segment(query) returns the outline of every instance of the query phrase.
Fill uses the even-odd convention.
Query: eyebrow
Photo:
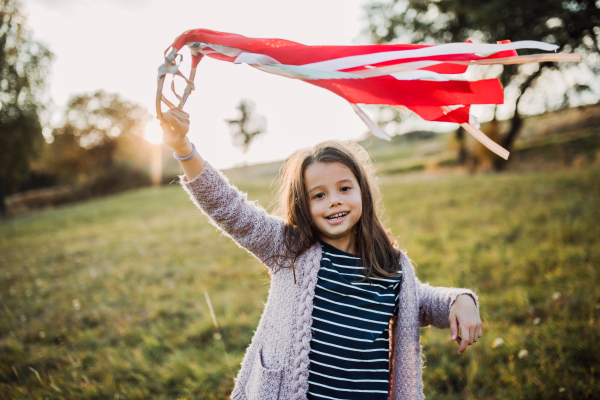
[[[347,182],[354,183],[354,181],[350,179],[343,179],[335,183],[338,184],[343,182]],[[324,185],[318,185],[309,190],[309,194],[315,190],[323,186]]]

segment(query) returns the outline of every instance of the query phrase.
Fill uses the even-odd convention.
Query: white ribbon
[[[558,49],[559,46],[537,41],[518,41],[513,43],[497,44],[452,43],[411,50],[386,51],[378,53],[345,57],[320,62],[305,64],[305,67],[332,71],[333,70],[340,70],[358,67],[395,60],[443,55],[481,53],[495,53],[501,51],[521,49],[537,49],[549,51]]]
[[[371,67],[365,70],[353,71],[352,70],[352,74],[358,75],[367,78],[389,75],[395,73],[401,73],[407,71],[411,71],[443,63],[444,62],[438,61],[419,61],[417,62],[412,62],[393,65],[382,67]]]
[[[455,76],[450,76],[442,74],[437,73],[432,71],[422,70],[415,70],[411,71],[389,74],[393,77],[398,80],[420,80],[443,81],[448,81],[453,80],[462,81],[466,81],[462,74]]]
[[[282,64],[277,60],[267,55],[255,53],[243,52],[234,61],[235,64],[245,63],[266,72],[294,79],[310,80],[327,79],[362,79],[362,77],[354,74],[335,71],[327,71],[299,66]]]
[[[505,149],[493,141],[486,135],[481,131],[474,126],[469,123],[462,123],[461,126],[483,145],[496,154],[506,160],[508,159],[510,153]]]
[[[252,66],[261,70],[274,74],[296,79],[307,80],[332,79],[362,79],[362,77],[354,74],[336,71],[326,71],[307,68],[299,66],[280,64],[257,64]]]
[[[238,64],[245,63],[251,65],[274,64],[281,64],[280,62],[273,58],[269,56],[263,54],[246,52],[241,52],[234,61],[234,64]]]
[[[191,42],[186,44],[190,49],[195,50],[203,54],[209,54],[217,52],[230,57],[236,57],[242,53],[242,50],[232,47],[221,45],[199,42]],[[213,50],[206,50],[207,47]]]
[[[356,113],[367,126],[372,134],[376,137],[389,141],[391,141],[391,137],[381,129],[378,125],[374,123],[364,111],[356,104],[350,102],[350,104]]]
[[[480,124],[477,117],[475,115],[471,114],[469,114],[469,123],[478,129],[480,129]]]
[[[469,123],[461,123],[460,125],[468,132],[477,140],[491,151],[506,160],[508,159],[510,153],[505,149],[501,146],[496,143],[492,140],[479,129],[479,123],[476,118],[476,117],[469,113]],[[455,109],[459,108],[464,106],[441,106],[442,111],[446,114]],[[472,119],[476,123],[477,127],[476,125],[471,123]]]
[[[174,75],[177,74],[178,70],[178,66],[174,64],[171,65],[163,64],[158,68],[158,76],[159,78],[169,73]]]

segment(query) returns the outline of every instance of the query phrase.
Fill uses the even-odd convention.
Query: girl
[[[267,303],[253,339],[245,355],[231,395],[232,399],[422,399],[422,387],[419,327],[431,325],[441,328],[451,327],[451,339],[458,342],[460,354],[482,335],[476,295],[469,290],[428,286],[417,280],[408,256],[393,245],[377,216],[378,188],[372,174],[372,166],[364,149],[330,141],[297,153],[288,160],[282,169],[279,193],[281,218],[270,215],[251,202],[199,155],[186,136],[189,129],[189,116],[182,111],[174,109],[164,114],[168,123],[162,123],[164,143],[172,148],[184,171],[181,184],[209,220],[267,266],[272,279]]]

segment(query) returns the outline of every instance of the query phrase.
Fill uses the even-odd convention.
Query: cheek
[[[359,211],[359,212],[355,214],[355,221],[357,221],[357,223],[360,218],[361,218],[362,214],[362,208],[359,203],[358,209]]]
[[[357,212],[359,218],[362,213],[362,200],[360,196],[360,195],[353,198],[353,207]]]
[[[314,202],[311,202],[310,209],[311,214],[313,217],[317,217],[323,215],[323,207],[321,207],[318,203]]]

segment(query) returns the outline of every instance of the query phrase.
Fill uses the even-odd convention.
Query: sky
[[[363,9],[366,0],[304,0],[300,2],[278,0],[193,1],[173,0],[168,2],[147,0],[24,0],[24,10],[28,18],[28,26],[36,39],[46,44],[55,55],[49,85],[53,106],[52,124],[61,124],[59,117],[70,96],[101,89],[119,93],[126,99],[144,105],[154,117],[157,68],[163,61],[163,52],[179,34],[190,29],[204,28],[256,37],[276,37],[311,45],[347,45],[368,43],[368,39],[360,34],[366,25]],[[235,65],[206,57],[199,66],[195,83],[197,89],[190,97],[184,109],[191,114],[191,129],[189,137],[203,156],[218,168],[284,159],[300,148],[307,147],[328,139],[350,140],[363,138],[368,130],[345,100],[328,91],[300,81],[272,75],[244,65]],[[257,138],[246,155],[233,146],[225,119],[237,117],[235,107],[242,98],[255,101],[257,112],[267,119],[267,133]],[[450,130],[454,124],[426,123],[417,127],[423,129]],[[190,56],[184,52],[183,71],[188,75]],[[157,123],[153,122],[147,126],[149,136],[159,129]],[[373,107],[368,111],[376,119],[377,109]],[[411,129],[411,122],[407,122],[404,131]],[[171,92],[165,87],[167,97]]]

